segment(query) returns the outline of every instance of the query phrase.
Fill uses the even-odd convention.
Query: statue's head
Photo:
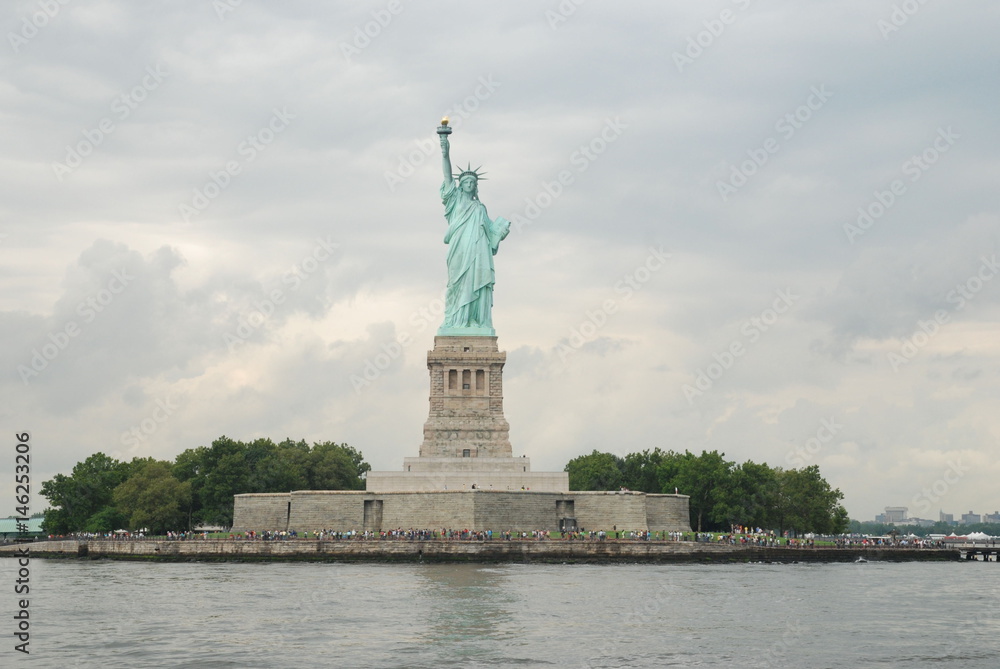
[[[459,179],[459,189],[475,198],[478,194],[478,178],[473,174],[466,174]]]
[[[478,181],[484,179],[483,174],[478,172],[481,166],[472,170],[471,164],[465,169],[454,175],[458,181],[459,189],[468,194],[474,198],[478,198]]]

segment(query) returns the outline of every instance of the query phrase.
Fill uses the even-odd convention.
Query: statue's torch
[[[449,125],[449,118],[446,116],[441,119],[441,125],[437,128],[437,132],[440,136],[444,137],[452,133],[452,129]]]

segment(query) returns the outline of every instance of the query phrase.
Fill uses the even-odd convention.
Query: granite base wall
[[[277,531],[286,530],[289,524],[290,506],[291,498],[289,493],[260,493],[236,495],[234,503],[234,527],[238,527],[260,531]]]
[[[475,493],[449,492],[409,493],[397,493],[373,495],[384,501],[383,517],[381,529],[420,529],[439,528],[472,529],[474,520],[474,503]]]
[[[645,494],[647,524],[650,531],[678,531],[678,528],[684,528],[683,531],[690,531],[690,513],[688,496],[672,494]]]
[[[233,531],[294,530],[301,532],[321,530],[348,531],[402,529],[466,529],[503,531],[558,530],[561,518],[574,518],[578,527],[588,530],[614,530],[690,531],[688,497],[683,495],[651,495],[635,492],[546,492],[471,490],[426,492],[306,491],[270,494],[235,495]]]
[[[588,530],[634,530],[647,529],[645,494],[637,492],[579,492],[574,494],[575,517],[578,527]]]
[[[291,505],[291,511],[286,529],[316,530],[323,529],[364,530],[364,501],[370,497],[356,491],[297,491],[288,494]]]
[[[558,529],[559,523],[556,501],[569,497],[565,493],[527,492],[483,494],[476,497],[475,524],[470,527],[474,529],[515,530],[529,530],[533,529],[554,531]]]
[[[568,490],[568,474],[564,472],[478,471],[401,471],[399,472],[368,472],[366,486],[368,491],[377,493],[398,492],[425,492],[463,490],[472,490],[473,484],[478,489],[504,492],[526,490],[542,492],[559,492]]]

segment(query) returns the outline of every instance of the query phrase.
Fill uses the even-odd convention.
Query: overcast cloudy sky
[[[839,1],[578,2],[108,2],[5,2],[2,27],[0,198],[0,412],[7,432],[32,431],[32,480],[39,483],[99,450],[120,458],[173,456],[219,437],[332,440],[358,447],[375,469],[397,469],[418,450],[427,413],[426,355],[440,320],[445,272],[437,124],[444,113],[453,118],[452,158],[488,171],[479,193],[490,212],[514,223],[496,258],[495,327],[506,352],[505,403],[515,454],[531,456],[535,470],[561,470],[569,459],[597,448],[621,454],[651,448],[724,451],[729,459],[792,467],[818,463],[854,518],[870,519],[886,505],[904,505],[915,517],[1000,509],[1000,277],[998,238],[1000,7],[996,2]],[[0,488],[13,496],[13,456],[6,456]]]

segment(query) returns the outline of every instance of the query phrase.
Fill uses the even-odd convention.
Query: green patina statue
[[[493,257],[497,252],[499,244],[508,234],[511,222],[501,217],[492,220],[478,197],[478,183],[482,178],[479,168],[461,170],[456,174],[452,173],[449,136],[451,129],[446,116],[438,130],[442,149],[444,180],[440,190],[448,226],[444,241],[449,247],[447,256],[448,278],[444,321],[438,331],[438,336],[495,336],[491,315],[495,277]]]

